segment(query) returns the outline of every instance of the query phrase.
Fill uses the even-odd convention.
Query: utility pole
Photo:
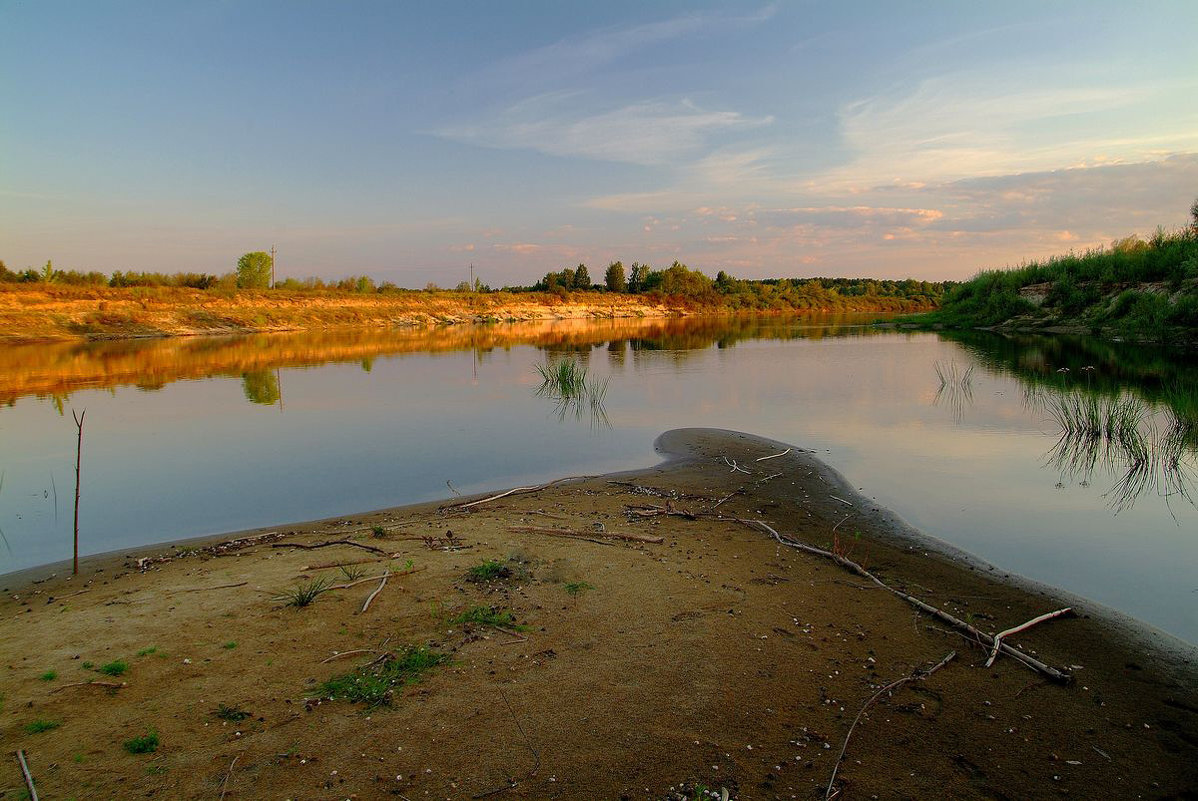
[[[276,250],[274,245],[272,243],[271,256],[271,288],[273,289],[276,283],[275,268],[275,258]]]
[[[475,291],[474,270],[472,262],[470,264],[470,291],[473,292]]]

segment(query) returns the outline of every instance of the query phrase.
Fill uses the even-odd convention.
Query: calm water
[[[445,329],[427,332],[356,331],[214,339],[6,347],[0,356],[0,573],[70,557],[76,433],[70,410],[85,411],[80,551],[93,553],[204,534],[329,516],[448,496],[448,481],[461,493],[652,464],[655,435],[679,426],[729,427],[812,448],[863,491],[926,532],[1017,573],[1091,597],[1198,644],[1198,512],[1192,502],[1198,468],[1198,375],[1185,357],[1164,350],[1062,338],[1006,338],[874,330],[851,318],[813,320],[625,321]],[[609,379],[602,411],[562,409],[535,393],[541,381],[533,365],[564,357],[583,361],[593,377]]]

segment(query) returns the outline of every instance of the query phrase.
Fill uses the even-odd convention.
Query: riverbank
[[[116,288],[46,284],[0,283],[0,342],[11,343],[201,336],[347,328],[422,328],[484,323],[679,317],[697,314],[726,315],[739,313],[776,314],[868,312],[910,312],[932,308],[927,303],[882,296],[839,297],[834,305],[781,306],[756,310],[661,293],[637,295],[598,291],[550,292],[465,292],[396,290],[384,293],[357,293],[334,291],[243,290],[229,291],[165,287]]]
[[[822,798],[835,766],[842,797],[1182,798],[1198,784],[1198,698],[1192,649],[1162,634],[1119,624],[1095,608],[1010,579],[962,555],[939,554],[806,452],[745,435],[686,429],[663,435],[658,446],[672,461],[632,473],[563,481],[528,492],[395,509],[86,561],[76,579],[40,571],[1,579],[0,636],[6,644],[2,748],[23,751],[46,796],[291,797],[479,797],[492,791],[534,798],[666,798],[683,787],[727,788],[733,798]],[[1065,687],[1003,655],[988,669],[985,651],[884,589],[828,560],[784,545],[742,520],[761,520],[787,538],[845,555],[888,583],[986,631],[1001,630],[1070,603],[1081,613],[1010,637],[1011,644],[1075,678]],[[342,699],[328,682],[404,646],[421,646],[451,659],[369,709]],[[838,756],[857,714],[880,687],[937,664],[953,650],[958,655],[935,673],[879,697],[857,722],[839,765]],[[279,600],[314,581],[348,585],[298,608]],[[15,794],[21,775],[12,759],[1,783]]]

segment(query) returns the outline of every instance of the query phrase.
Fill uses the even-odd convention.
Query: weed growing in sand
[[[98,668],[98,672],[111,676],[121,676],[127,671],[129,666],[125,661],[117,660],[103,665]]]
[[[239,722],[251,716],[251,713],[243,710],[237,707],[230,707],[221,703],[213,713],[216,717],[229,722]]]
[[[494,560],[487,560],[478,565],[469,568],[467,572],[467,581],[481,583],[503,579],[510,577],[511,571],[505,564]]]
[[[569,582],[564,585],[565,590],[572,598],[576,598],[581,594],[589,590],[593,590],[594,586],[586,582]]]
[[[127,752],[131,754],[138,754],[151,753],[157,750],[159,743],[159,738],[157,732],[152,729],[144,735],[131,738],[123,743],[124,747]]]
[[[91,670],[95,667],[93,662],[89,661],[83,661],[80,667],[84,670]]]
[[[360,566],[345,566],[343,565],[338,568],[347,581],[355,581],[361,578],[365,575],[365,569]]]
[[[237,641],[229,641],[224,643],[222,647],[227,650],[231,650],[237,647]]]
[[[25,732],[30,735],[52,730],[61,726],[61,721],[57,721],[44,719],[37,719],[24,726]]]
[[[301,584],[287,590],[275,597],[275,600],[282,601],[284,605],[299,608],[308,606],[322,593],[329,589],[329,582],[321,577],[306,584]]]
[[[370,707],[392,704],[395,689],[418,682],[428,671],[449,661],[449,656],[422,646],[409,646],[387,655],[383,660],[373,662],[352,672],[332,677],[321,685],[319,689],[322,696],[332,699],[348,700],[353,703],[363,703]]]
[[[371,530],[371,536],[375,538],[385,538],[387,535],[387,531],[383,526],[379,525],[374,525]]]
[[[143,657],[154,654],[158,651],[156,646],[152,646],[139,650],[136,654],[137,657]]]
[[[48,670],[40,675],[38,678],[42,681],[47,682],[53,681],[58,678],[58,673],[53,670]]]
[[[467,609],[449,620],[453,624],[463,624],[470,623],[500,628],[506,628],[520,631],[524,631],[527,627],[516,624],[515,619],[511,612],[503,611],[494,607],[474,606]]]

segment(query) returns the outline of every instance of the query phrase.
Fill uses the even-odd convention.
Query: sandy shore
[[[472,505],[406,507],[85,561],[76,579],[60,567],[1,578],[0,618],[3,768],[0,798],[18,798],[25,787],[14,752],[23,750],[42,798],[693,798],[702,787],[735,798],[823,798],[835,767],[837,798],[1193,798],[1198,791],[1198,675],[1193,648],[933,546],[864,498],[808,453],[776,443],[730,432],[686,430],[663,434],[658,447],[670,460],[634,473],[569,480]],[[763,520],[787,538],[845,554],[888,583],[991,633],[1068,604],[1079,612],[1010,637],[1010,644],[1075,677],[1068,686],[1052,682],[1006,655],[986,669],[987,652],[974,641],[831,561],[786,546],[739,520]],[[327,680],[358,670],[376,671],[405,646],[447,657],[415,683],[395,686],[376,706],[331,699]],[[278,598],[315,579],[349,587],[321,592],[307,607],[288,606]],[[845,739],[863,706],[884,686],[955,653],[944,667],[879,695]],[[501,627],[454,619],[477,609],[515,618]],[[491,560],[505,573],[488,581],[470,581],[469,570]],[[129,741],[154,733],[156,750],[130,754]]]

